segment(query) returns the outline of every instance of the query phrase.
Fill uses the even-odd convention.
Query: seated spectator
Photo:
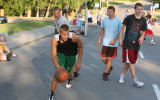
[[[12,57],[16,57],[16,56],[12,51],[11,52],[7,46],[6,42],[4,42],[8,39],[7,38],[5,34],[2,34],[0,38],[0,61],[5,60],[10,61]],[[4,54],[4,50],[7,54],[7,55]]]

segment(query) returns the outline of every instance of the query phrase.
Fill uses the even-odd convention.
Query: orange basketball
[[[69,77],[67,70],[65,68],[61,67],[61,68],[56,69],[55,74],[55,78],[57,81],[61,83],[67,81],[67,80]]]

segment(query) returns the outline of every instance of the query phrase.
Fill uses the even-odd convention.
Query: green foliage
[[[64,8],[64,4],[68,4],[69,8],[68,10],[71,11],[75,10],[80,7],[80,5],[85,1],[83,0],[0,0],[0,9],[4,9],[5,13],[5,16],[19,16],[24,14],[24,12],[25,14],[27,10],[31,10],[33,11],[40,10],[40,13],[46,13],[46,11],[47,7],[51,7],[48,9],[52,10],[51,9],[56,6],[61,7],[59,8],[63,10]]]

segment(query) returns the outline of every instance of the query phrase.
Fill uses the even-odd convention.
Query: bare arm
[[[122,46],[123,45],[122,40],[122,38],[123,32],[126,27],[126,25],[122,25],[122,27],[119,34],[119,45]]]
[[[139,44],[140,46],[143,42],[145,35],[145,31],[142,31],[142,35],[139,39],[138,42],[139,40]]]
[[[102,28],[100,32],[99,38],[97,44],[99,47],[100,45],[100,41],[104,33],[104,28]]]
[[[76,62],[81,63],[83,51],[83,46],[82,42],[78,36],[74,33],[72,34],[73,36],[72,37],[74,42],[76,42],[78,46],[79,50],[78,57],[78,61]]]
[[[155,22],[152,22],[151,18],[149,21],[150,24],[151,22],[151,25],[155,25]]]
[[[60,68],[61,66],[59,64],[57,57],[57,41],[54,36],[51,41],[51,52],[52,60],[54,64],[56,67],[56,68]]]
[[[83,46],[82,42],[79,37],[75,34],[73,32],[72,36],[73,42],[76,42],[78,46],[79,50],[78,56],[78,60],[76,64],[75,65],[75,69],[74,69],[76,72],[79,71],[80,67],[81,67],[81,63],[83,52]]]

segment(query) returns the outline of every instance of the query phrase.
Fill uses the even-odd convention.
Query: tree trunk
[[[20,17],[24,17],[22,15],[22,12],[20,12]]]
[[[0,16],[4,16],[4,9],[0,9]]]
[[[45,17],[47,18],[49,14],[50,8],[50,2],[47,8],[47,11]]]
[[[38,5],[37,10],[36,17],[39,17],[39,7]]]
[[[31,10],[27,10],[27,17],[31,17]]]

